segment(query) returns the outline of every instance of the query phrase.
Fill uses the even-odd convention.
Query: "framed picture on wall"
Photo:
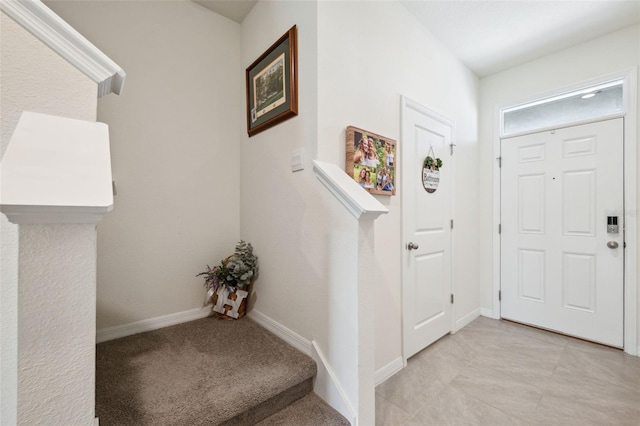
[[[351,126],[346,129],[346,171],[359,185],[372,194],[395,196],[396,190],[396,176],[398,172],[397,155],[397,142],[393,139]]]
[[[297,28],[295,25],[246,69],[247,132],[250,137],[297,115],[298,111],[297,56]]]

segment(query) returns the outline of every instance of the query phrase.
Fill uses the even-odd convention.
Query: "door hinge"
[[[454,221],[452,218],[450,221],[450,229],[453,229],[454,227]]]
[[[502,162],[502,157],[500,156],[501,157],[497,157],[498,162],[499,166],[499,168],[501,168]]]
[[[499,290],[498,297],[499,301],[501,301],[501,290]]]
[[[501,224],[499,224],[498,227],[498,233],[501,234]]]
[[[454,148],[455,144],[451,143],[450,146],[450,155],[452,156],[454,152]]]
[[[451,294],[450,296],[451,304],[454,304],[454,294]]]
[[[116,196],[117,194],[117,190],[115,181],[112,181],[112,192],[113,196]]]

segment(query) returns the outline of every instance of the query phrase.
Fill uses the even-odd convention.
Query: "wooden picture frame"
[[[295,25],[246,69],[246,78],[247,132],[250,137],[297,115],[298,111],[297,53],[297,28]]]
[[[397,141],[350,125],[346,131],[346,155],[345,170],[352,178],[366,190],[372,194],[392,196],[396,194],[397,185],[396,178],[398,172],[397,151],[398,146]]]

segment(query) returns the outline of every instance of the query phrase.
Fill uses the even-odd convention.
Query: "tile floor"
[[[376,425],[392,426],[411,425],[640,425],[640,357],[629,356],[621,351],[512,323],[480,317],[455,334],[446,336],[410,359],[407,367],[376,388]]]

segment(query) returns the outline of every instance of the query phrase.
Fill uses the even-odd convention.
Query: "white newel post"
[[[371,284],[374,280],[374,221],[377,216],[367,215],[359,219],[358,246],[358,365],[358,392],[357,425],[375,425],[375,343],[374,336],[375,330],[373,326],[375,322],[374,311],[374,293],[371,289]]]
[[[357,298],[348,308],[356,310],[356,325],[353,341],[357,341],[357,353],[346,353],[340,356],[354,356],[352,365],[357,365],[356,383],[341,383],[345,387],[356,390],[352,395],[345,395],[349,409],[355,411],[355,424],[360,425],[375,425],[375,366],[374,293],[371,289],[371,284],[374,280],[374,221],[382,214],[388,213],[388,209],[362,188],[337,165],[314,160],[314,172],[322,183],[357,220],[358,226],[357,239]],[[349,380],[349,378],[337,377],[337,380]],[[339,345],[339,341],[329,343]]]
[[[95,425],[95,326],[96,302],[96,225],[113,206],[108,127],[104,124],[23,112],[3,159],[0,201],[0,209],[11,222],[18,225],[18,281],[2,284],[17,286],[17,390],[17,422],[21,425],[42,424]]]

